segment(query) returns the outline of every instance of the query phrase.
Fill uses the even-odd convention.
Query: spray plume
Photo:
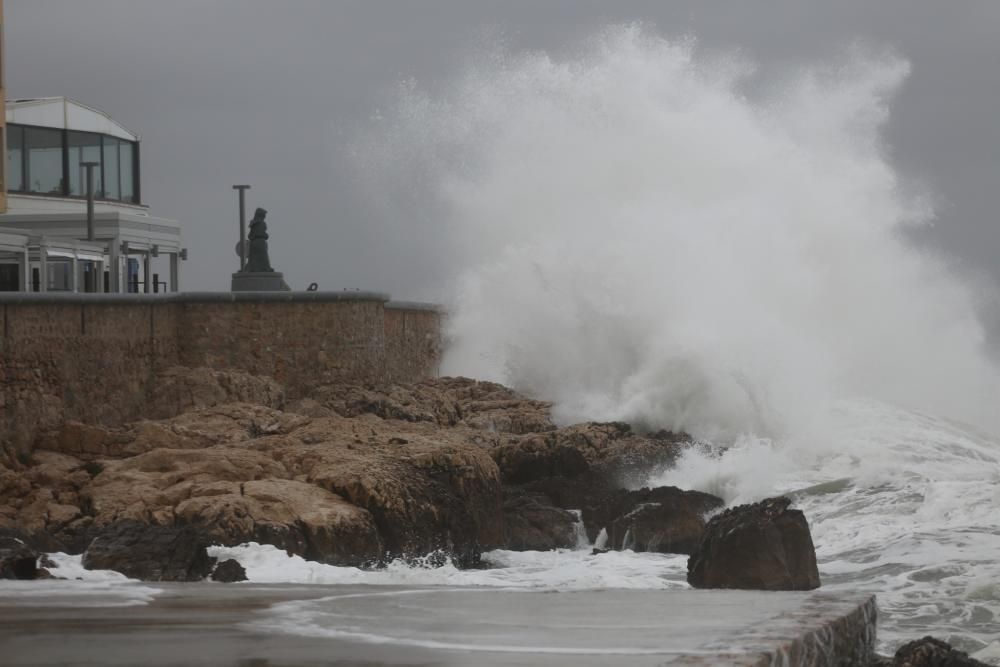
[[[364,154],[379,170],[386,200],[401,196],[420,236],[431,235],[455,272],[445,372],[497,380],[554,402],[559,420],[624,420],[650,427],[683,428],[708,439],[745,433],[781,437],[814,427],[834,399],[862,395],[992,427],[998,375],[982,351],[984,336],[972,292],[938,260],[905,241],[905,227],[931,219],[925,199],[906,194],[879,135],[888,118],[888,102],[908,74],[908,63],[895,57],[852,54],[836,67],[806,69],[790,80],[761,85],[749,64],[739,57],[702,57],[693,41],[670,42],[639,26],[607,29],[572,57],[558,60],[544,53],[512,54],[500,50],[480,59],[450,86],[433,95],[406,84],[396,111],[384,119]]]

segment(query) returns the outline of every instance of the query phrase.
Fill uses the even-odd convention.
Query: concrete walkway
[[[97,591],[79,595],[66,588],[42,589],[30,594],[0,584],[0,664],[11,665],[232,665],[247,667],[317,665],[574,665],[864,665],[875,640],[875,608],[872,596],[812,593],[770,593],[727,591],[638,591],[624,590],[549,592],[497,589],[190,584],[146,584],[160,590],[151,603],[133,606],[94,606],[124,601]]]

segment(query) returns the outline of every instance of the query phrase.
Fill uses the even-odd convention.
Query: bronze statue
[[[256,292],[289,291],[289,287],[280,272],[275,272],[270,263],[268,248],[268,239],[267,226],[264,220],[267,212],[264,208],[257,208],[249,227],[248,238],[242,242],[247,249],[247,259],[245,267],[240,271],[232,274],[232,292]]]
[[[247,264],[242,271],[248,273],[273,272],[269,258],[267,241],[269,237],[264,219],[267,212],[264,208],[257,208],[250,224],[248,237],[249,243]]]

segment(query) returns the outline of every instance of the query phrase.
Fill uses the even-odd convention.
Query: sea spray
[[[983,333],[972,294],[941,262],[906,242],[905,227],[930,219],[929,206],[894,171],[881,135],[891,97],[907,78],[908,64],[898,57],[850,52],[831,66],[807,68],[782,81],[770,80],[742,56],[704,56],[693,39],[673,43],[640,26],[609,27],[569,57],[501,52],[481,57],[450,85],[431,95],[409,82],[395,110],[383,113],[363,151],[365,171],[381,184],[383,199],[403,198],[419,234],[433,234],[455,272],[444,372],[503,381],[554,402],[559,421],[620,419],[651,427],[685,429],[708,439],[734,438],[738,433],[815,439],[832,399],[862,395],[992,427],[997,420],[988,400],[996,394],[997,374],[982,352]]]
[[[825,590],[873,591],[879,595],[881,650],[928,631],[949,638],[967,650],[979,650],[1000,633],[1000,574],[995,557],[1000,547],[1000,462],[997,369],[987,356],[975,294],[933,254],[910,243],[907,229],[933,220],[933,213],[917,185],[900,181],[882,136],[893,95],[904,83],[910,67],[901,57],[853,50],[836,62],[773,80],[739,55],[705,57],[694,40],[671,42],[642,27],[609,28],[568,56],[497,51],[477,59],[452,83],[428,93],[409,81],[395,109],[384,113],[358,152],[383,204],[395,202],[423,250],[433,238],[435,262],[451,267],[448,341],[442,372],[498,380],[550,401],[558,421],[623,420],[640,427],[688,430],[702,443],[686,451],[675,468],[648,480],[716,493],[732,504],[789,492],[810,520]],[[575,563],[559,553],[544,578],[560,579]]]
[[[573,528],[574,532],[575,542],[574,548],[578,550],[590,550],[592,545],[588,537],[585,525],[582,516],[582,510],[568,510],[574,515],[575,519]]]

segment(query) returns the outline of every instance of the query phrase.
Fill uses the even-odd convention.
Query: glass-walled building
[[[0,291],[151,292],[177,291],[180,260],[186,259],[186,250],[181,247],[180,225],[176,221],[152,216],[141,195],[140,137],[104,113],[63,97],[9,100],[6,105],[6,158],[3,166],[6,177],[7,213],[0,216]],[[87,163],[93,163],[94,217],[90,224],[87,215]]]
[[[140,204],[138,142],[135,137],[114,136],[100,133],[42,127],[11,122],[7,124],[7,156],[8,192],[83,198],[87,197],[84,162],[94,162],[94,191],[96,199],[131,204]]]

